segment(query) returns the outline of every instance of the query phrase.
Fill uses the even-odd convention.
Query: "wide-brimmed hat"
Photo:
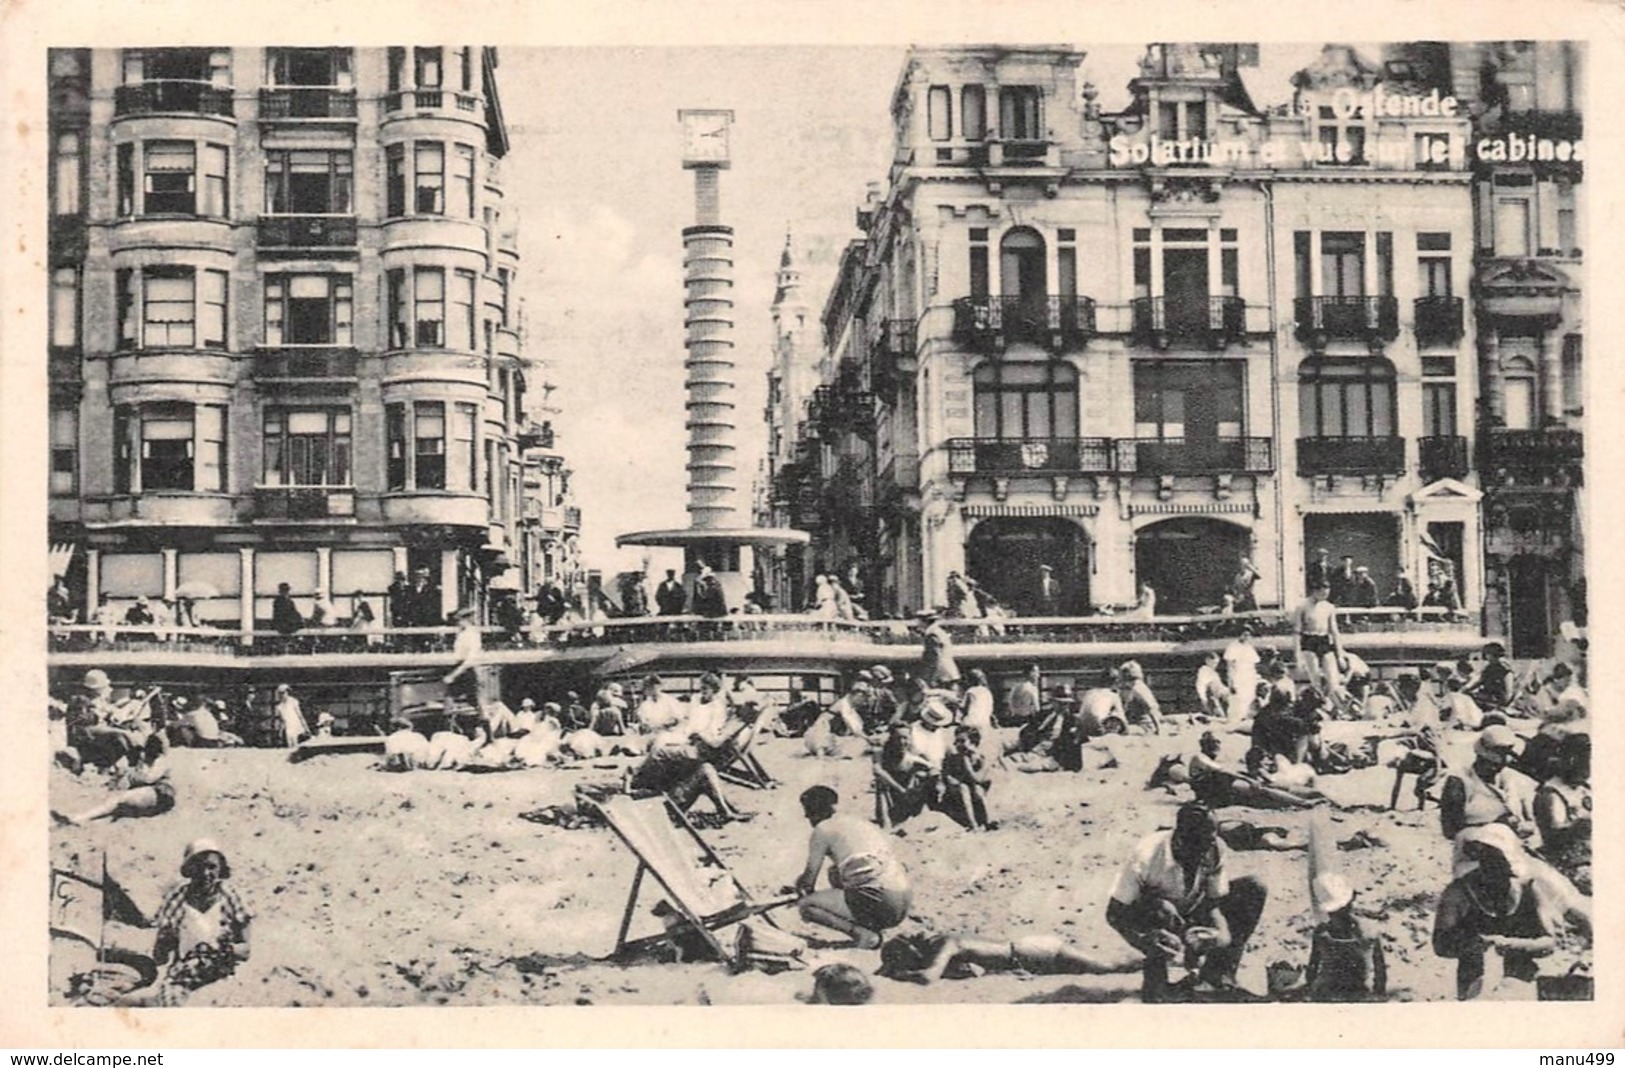
[[[1315,877],[1312,886],[1312,893],[1315,905],[1322,913],[1327,915],[1340,911],[1351,903],[1354,897],[1354,888],[1342,874],[1335,872],[1327,872]]]
[[[454,614],[454,618],[459,619],[473,619],[477,614],[477,608],[472,605],[466,605],[458,608]]]
[[[1520,739],[1508,726],[1496,724],[1485,728],[1478,737],[1474,745],[1475,754],[1479,756],[1502,755],[1511,755],[1516,753],[1520,746]]]
[[[1502,822],[1467,827],[1459,833],[1456,840],[1465,859],[1476,863],[1476,853],[1484,849],[1493,849],[1502,855],[1512,875],[1516,878],[1523,878],[1528,872],[1525,849],[1516,832]],[[1458,869],[1457,876],[1464,873]]]
[[[172,709],[179,711],[190,707],[190,701],[185,695],[177,695],[171,701],[171,705]]]
[[[893,674],[890,669],[883,665],[875,665],[869,669],[870,674],[875,682],[880,685],[889,685],[894,681]]]
[[[211,852],[220,857],[221,863],[221,879],[229,878],[231,873],[228,857],[214,839],[204,837],[194,840],[185,847],[180,872],[183,877],[192,878],[194,873],[196,859]]]
[[[95,691],[108,691],[112,688],[109,676],[102,669],[91,669],[86,674],[83,681],[83,687]]]
[[[953,716],[944,703],[934,699],[927,702],[922,708],[920,715],[920,721],[927,726],[938,728],[945,727],[951,724],[953,720]]]

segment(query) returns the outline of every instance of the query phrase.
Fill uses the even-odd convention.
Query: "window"
[[[270,345],[348,345],[353,343],[353,279],[350,275],[328,274],[272,274],[265,278],[265,344]]]
[[[79,344],[79,271],[72,266],[53,269],[51,279],[50,330],[50,345],[57,348],[74,348]]]
[[[1000,89],[1000,137],[1006,141],[1034,141],[1043,139],[1040,110],[1041,93],[1037,86],[1011,86]]]
[[[1417,234],[1419,290],[1423,297],[1448,297],[1452,295],[1451,264],[1449,253],[1451,246],[1451,234],[1447,233],[1421,233]]]
[[[422,89],[437,89],[443,86],[443,49],[439,47],[419,47],[414,49],[415,87]]]
[[[77,491],[78,413],[74,406],[52,407],[50,419],[50,458],[49,493],[53,496],[75,495]]]
[[[352,416],[349,408],[290,408],[274,407],[265,409],[264,417],[262,485],[271,486],[347,486],[351,484]]]
[[[1031,439],[1076,438],[1078,430],[1077,374],[1069,363],[1005,361],[980,366],[973,375],[975,398],[975,437],[1012,440]]]
[[[445,405],[441,402],[416,402],[414,409],[413,431],[414,440],[415,485],[417,489],[446,489],[446,476]]]
[[[461,92],[473,92],[474,70],[475,66],[472,47],[465,46],[459,50],[460,84]]]
[[[353,153],[347,150],[269,150],[266,154],[266,213],[271,214],[328,214],[349,215],[353,210]]]
[[[455,202],[459,213],[464,213],[471,219],[476,217],[475,167],[475,149],[471,146],[458,144],[453,145],[454,155],[452,163],[452,179]]]
[[[184,402],[157,402],[136,406],[120,406],[115,409],[115,492],[128,494],[157,490],[223,492],[226,473],[225,407],[210,405],[195,405]]]
[[[72,215],[80,212],[80,199],[83,163],[81,135],[76,132],[59,133],[55,138],[52,199],[52,211],[58,215]]]
[[[117,310],[120,346],[135,348],[224,348],[227,301],[227,272],[183,267],[163,266],[140,269],[123,269],[116,272]]]
[[[1506,428],[1514,430],[1528,430],[1537,428],[1540,424],[1540,398],[1534,362],[1527,357],[1515,356],[1505,360],[1503,376],[1504,424]]]
[[[469,403],[456,403],[453,407],[454,411],[452,465],[450,488],[473,491],[478,489],[477,480],[478,445],[477,438],[478,412],[476,405]]]
[[[229,201],[229,160],[226,145],[186,141],[148,141],[138,145],[126,144],[118,146],[116,186],[119,212],[123,215],[172,214],[220,218],[227,218]],[[139,171],[141,178],[138,200],[136,175]]]
[[[1135,417],[1135,437],[1145,439],[1209,441],[1241,439],[1243,432],[1243,367],[1235,362],[1188,363],[1159,361],[1134,364]]]
[[[1335,297],[1364,295],[1365,234],[1356,232],[1323,232],[1321,236],[1321,295]]]
[[[122,79],[124,84],[136,84],[155,81],[176,81],[206,83],[219,87],[226,87],[231,85],[230,53],[228,49],[166,48],[148,50],[124,49]]]
[[[512,272],[507,268],[498,268],[497,275],[500,302],[499,306],[500,312],[499,325],[507,329],[510,325],[510,295]]]
[[[387,54],[388,67],[387,88],[390,93],[397,93],[403,88],[404,72],[406,57],[406,49],[402,47],[389,47]]]
[[[1294,231],[1294,266],[1295,296],[1300,299],[1306,299],[1314,296],[1312,273],[1312,254],[1313,234],[1308,231]]]
[[[274,48],[267,51],[267,83],[271,86],[289,86],[350,88],[354,85],[351,64],[351,50],[346,48]]]
[[[1320,148],[1318,160],[1322,165],[1361,165],[1365,163],[1366,126],[1364,117],[1339,118],[1338,109],[1331,106],[1321,106],[1318,110],[1317,136]]]
[[[961,93],[961,135],[965,140],[980,141],[987,137],[986,91],[984,86],[977,84],[963,86]]]
[[[1531,233],[1531,198],[1527,196],[1497,196],[1495,200],[1494,223],[1494,251],[1497,256],[1513,257],[1530,255],[1532,248]]]
[[[475,309],[477,276],[473,271],[455,270],[453,274],[449,322],[447,336],[447,347],[477,351],[477,340],[475,330]]]
[[[990,291],[990,283],[988,249],[988,228],[970,228],[969,270],[970,296],[974,299],[986,298]]]
[[[1563,338],[1561,372],[1563,408],[1567,415],[1576,416],[1583,414],[1584,402],[1582,340],[1582,335],[1570,334]]]
[[[1299,391],[1300,413],[1300,435],[1306,437],[1391,437],[1396,433],[1394,414],[1395,382],[1392,366],[1383,360],[1366,359],[1355,361],[1309,360],[1300,373]]]
[[[1428,438],[1441,437],[1453,437],[1457,434],[1456,387],[1453,381],[1423,381],[1423,436]]]
[[[413,281],[414,291],[414,336],[416,347],[446,347],[445,318],[445,272],[441,268],[415,268]]]
[[[386,145],[386,216],[397,217],[406,214],[406,146],[400,144]]]
[[[420,142],[415,142],[414,151],[415,190],[414,211],[420,214],[445,214],[444,191],[444,146],[437,142]]]
[[[942,84],[929,87],[927,103],[928,125],[928,135],[932,141],[946,141],[952,138],[952,93],[951,88]]]
[[[406,429],[406,404],[388,404],[386,408],[387,488],[392,491],[404,490],[407,486]]]

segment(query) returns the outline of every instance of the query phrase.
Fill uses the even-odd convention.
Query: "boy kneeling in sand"
[[[798,907],[803,920],[848,934],[859,948],[876,949],[882,944],[879,932],[895,927],[906,918],[911,901],[911,887],[905,867],[892,851],[892,839],[870,822],[837,814],[838,794],[826,785],[816,785],[803,792],[800,799],[806,818],[813,827],[806,866],[790,890],[803,895]],[[829,890],[814,891],[826,857],[831,862]]]

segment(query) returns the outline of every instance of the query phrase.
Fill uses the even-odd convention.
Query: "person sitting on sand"
[[[154,986],[131,992],[118,1000],[121,1005],[177,1006],[185,1003],[193,991],[228,977],[250,956],[249,931],[253,916],[229,881],[232,867],[222,849],[211,839],[200,838],[186,846],[179,872],[188,881],[168,894],[157,914],[153,959],[158,966],[168,965],[167,971]]]
[[[1104,953],[1087,953],[1056,935],[1031,935],[1008,941],[988,939],[966,935],[913,931],[887,940],[881,949],[881,966],[876,973],[896,981],[926,984],[943,979],[965,979],[988,973],[1019,972],[1034,975],[1089,975],[1130,974],[1143,968],[1144,956],[1129,951],[1114,957]]]
[[[1327,917],[1312,932],[1310,957],[1305,974],[1304,999],[1319,1002],[1336,1002],[1382,1000],[1387,994],[1386,965],[1384,942],[1353,911],[1355,892],[1346,878],[1334,871],[1317,876],[1312,887],[1317,908]]]
[[[429,752],[429,739],[414,728],[408,720],[396,719],[390,722],[395,729],[385,737],[383,768],[390,771],[411,771],[428,764]]]
[[[985,758],[980,750],[982,742],[981,732],[976,727],[961,725],[955,728],[952,748],[944,759],[942,773],[943,795],[942,810],[957,822],[971,830],[984,830],[992,827],[988,817],[987,797],[991,782]]]
[[[1473,762],[1466,770],[1445,779],[1440,799],[1440,825],[1444,836],[1453,842],[1453,874],[1460,876],[1468,864],[1463,851],[1463,832],[1469,828],[1491,824],[1504,824],[1521,837],[1531,836],[1537,829],[1534,819],[1532,798],[1526,788],[1527,778],[1509,768],[1520,742],[1511,729],[1503,725],[1494,725],[1484,729],[1475,741]]]
[[[1127,717],[1123,704],[1123,700],[1116,688],[1116,675],[1111,669],[1104,669],[1101,673],[1096,685],[1084,691],[1079,699],[1077,711],[1080,731],[1086,739],[1121,733],[1126,729]]]
[[[800,799],[804,815],[813,828],[805,868],[789,890],[802,895],[798,909],[804,921],[836,930],[851,937],[857,948],[876,949],[881,945],[881,932],[897,926],[907,918],[912,896],[907,870],[894,853],[891,838],[876,826],[864,820],[838,814],[839,795],[828,786],[816,785],[803,792]],[[830,862],[830,889],[816,890],[819,874],[826,860]]]
[[[66,815],[53,811],[53,818],[63,824],[81,826],[97,819],[137,818],[160,815],[174,808],[177,794],[169,777],[168,746],[163,733],[153,733],[134,755],[129,770],[124,775],[124,788],[102,803],[76,814]]]
[[[1561,895],[1546,881],[1535,876],[1518,835],[1504,824],[1493,823],[1465,828],[1460,837],[1463,856],[1471,866],[1448,885],[1438,901],[1432,940],[1436,955],[1457,961],[1457,1000],[1470,1000],[1482,994],[1486,955],[1492,950],[1502,957],[1504,976],[1528,982],[1538,977],[1537,959],[1557,949],[1557,935],[1567,922],[1589,935],[1591,922],[1586,899]]]
[[[1199,712],[1212,718],[1219,719],[1228,718],[1230,691],[1219,673],[1220,653],[1214,649],[1205,654],[1202,664],[1197,671],[1195,683]]]
[[[1129,660],[1121,665],[1118,672],[1118,692],[1121,699],[1127,724],[1138,727],[1153,734],[1161,734],[1160,705],[1146,682],[1143,669],[1137,661]]]
[[[886,739],[879,749],[874,764],[874,781],[878,818],[882,826],[895,827],[923,811],[929,801],[934,779],[912,758],[909,742],[910,725],[898,722],[889,728]]]
[[[1140,841],[1114,883],[1107,909],[1106,921],[1133,947],[1143,953],[1143,996],[1147,1002],[1167,1000],[1175,991],[1169,984],[1169,965],[1182,964],[1188,973],[1187,990],[1204,986],[1220,992],[1237,990],[1235,976],[1247,943],[1258,924],[1268,894],[1263,884],[1253,877],[1230,878],[1226,867],[1227,851],[1219,839],[1210,809],[1196,801],[1180,806],[1173,830],[1153,833]]]
[[[600,689],[595,696],[587,728],[600,736],[609,737],[623,735],[628,732],[625,715],[626,706],[619,683],[610,683]]]
[[[1538,787],[1534,800],[1534,814],[1541,838],[1541,856],[1572,881],[1580,892],[1589,895],[1592,891],[1592,845],[1591,738],[1584,734],[1570,734],[1562,737],[1551,776]]]
[[[653,736],[643,761],[626,775],[627,790],[634,796],[651,796],[663,794],[686,813],[702,795],[708,798],[723,821],[744,820],[750,817],[737,810],[726,798],[715,766],[702,757],[692,733],[679,723]]]
[[[865,739],[865,715],[872,707],[874,699],[870,684],[861,677],[853,681],[845,695],[839,698],[827,708],[819,711],[803,733],[804,743],[808,752],[814,755],[829,756],[839,751],[840,744],[836,732],[836,724],[840,724],[848,735],[861,740]]]
[[[645,733],[655,735],[675,728],[685,720],[685,711],[680,703],[664,690],[663,680],[656,674],[644,677],[641,688],[641,699],[636,709],[635,718],[640,729]]]

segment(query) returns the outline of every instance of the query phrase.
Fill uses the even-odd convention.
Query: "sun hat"
[[[893,681],[893,675],[889,668],[883,665],[876,665],[869,669],[869,670],[875,682],[880,685],[890,685]]]
[[[1312,894],[1316,907],[1323,913],[1329,915],[1345,908],[1351,903],[1354,897],[1354,891],[1350,883],[1342,874],[1335,872],[1327,872],[1315,877],[1312,886]]]
[[[100,669],[92,669],[86,673],[83,683],[85,688],[98,691],[106,691],[111,689],[111,682],[106,672]]]
[[[1458,848],[1466,859],[1476,861],[1478,853],[1485,849],[1492,849],[1500,853],[1505,860],[1512,875],[1516,878],[1523,878],[1528,872],[1525,850],[1516,832],[1502,822],[1467,827],[1459,833],[1456,839]],[[1457,876],[1465,873],[1458,869]]]
[[[221,858],[221,869],[220,878],[230,878],[230,867],[228,858],[217,842],[210,838],[205,837],[194,840],[185,847],[180,872],[183,877],[189,878],[193,877],[194,859],[211,852]]]
[[[920,721],[929,726],[938,728],[947,726],[952,722],[953,716],[942,702],[932,699],[925,704],[920,713]]]
[[[1136,660],[1129,660],[1120,665],[1119,670],[1120,674],[1127,678],[1142,682],[1144,678],[1144,672],[1142,667]]]
[[[521,700],[520,705],[521,709],[528,708],[532,708],[536,707],[535,699],[528,697]]]
[[[1519,738],[1508,726],[1497,724],[1485,728],[1480,734],[1474,745],[1475,755],[1484,756],[1515,753],[1519,747]]]
[[[459,619],[474,618],[477,614],[477,608],[473,605],[467,605],[458,608],[455,613],[455,618]]]

